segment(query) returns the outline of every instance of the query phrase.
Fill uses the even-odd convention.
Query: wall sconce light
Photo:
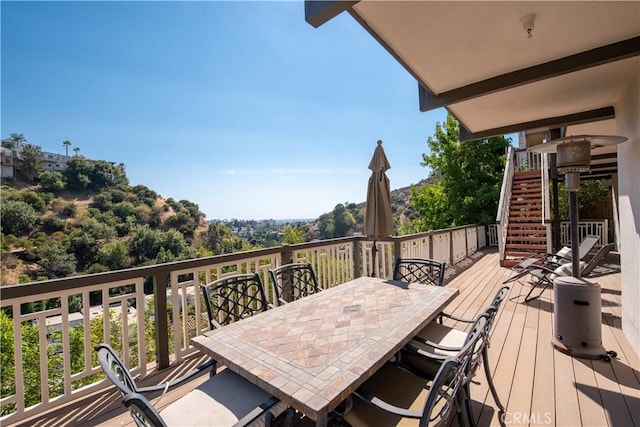
[[[534,22],[536,15],[534,14],[529,14],[520,18],[520,22],[522,25],[524,30],[527,34],[527,38],[532,38],[533,36]]]

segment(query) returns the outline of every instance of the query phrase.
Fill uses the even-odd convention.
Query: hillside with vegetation
[[[252,220],[207,221],[197,204],[187,200],[166,199],[144,185],[130,186],[124,167],[102,160],[91,160],[77,154],[68,160],[64,172],[43,171],[41,149],[28,144],[18,155],[18,174],[14,181],[2,180],[0,211],[1,285],[12,284],[114,270],[274,246],[352,235],[363,232],[365,203],[342,202],[316,220],[285,223],[273,220],[260,221]],[[504,136],[460,143],[458,123],[449,115],[446,122],[437,124],[434,136],[427,139],[430,154],[423,154],[423,165],[431,168],[430,177],[417,184],[392,191],[391,196],[395,232],[400,235],[474,223],[491,224],[495,218],[504,167],[505,151],[510,142]]]
[[[187,200],[165,199],[145,185],[129,186],[124,166],[78,156],[70,159],[64,173],[47,171],[36,173],[32,179],[20,175],[14,180],[4,180],[0,192],[2,284],[13,284],[106,271],[280,245],[345,236],[362,232],[365,203],[340,203],[331,211],[322,215],[316,221],[282,222],[271,220],[249,220],[207,221],[197,204]],[[392,191],[393,211],[397,224],[412,218],[409,187]]]

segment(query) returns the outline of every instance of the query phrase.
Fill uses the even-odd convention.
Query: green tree
[[[333,237],[343,237],[347,235],[355,223],[355,219],[352,213],[346,208],[344,204],[337,204],[332,213],[334,220],[334,233]]]
[[[2,310],[0,310],[0,373],[0,396],[4,398],[15,393],[15,379],[14,347],[13,320]],[[0,408],[0,416],[7,415],[12,408],[8,406]]]
[[[42,153],[40,148],[30,144],[28,144],[21,150],[18,161],[18,166],[20,170],[27,178],[31,183],[43,170],[43,164]]]
[[[47,204],[45,197],[42,193],[38,193],[30,190],[24,190],[19,193],[19,199],[33,207],[36,212],[42,213],[46,210]]]
[[[502,136],[483,139],[462,143],[459,138],[459,123],[449,114],[444,124],[437,123],[434,137],[428,137],[427,143],[430,149],[430,154],[423,154],[423,165],[431,168],[431,183],[418,185],[412,189],[412,204],[420,214],[420,218],[413,223],[418,228],[423,228],[415,231],[426,231],[425,226],[435,225],[439,228],[475,223],[488,224],[494,222],[497,208],[504,167],[506,149],[512,141]],[[428,190],[420,187],[438,185]]]
[[[603,186],[600,180],[585,180],[580,183],[580,187],[578,191],[578,214],[579,218],[593,218],[590,214],[591,209],[598,203],[598,201],[608,194],[608,189]],[[569,200],[568,192],[562,182],[558,187],[558,194],[559,215],[561,220],[569,220]]]
[[[34,231],[39,223],[39,218],[34,208],[24,201],[16,200],[7,200],[0,203],[0,216],[2,220],[0,226],[0,227],[5,235],[12,234],[16,236],[24,236]]]
[[[80,150],[80,148],[79,147],[75,147],[73,150],[75,154],[76,158],[77,157]]]
[[[115,270],[125,268],[128,263],[128,248],[126,242],[119,240],[115,240],[108,243],[98,251],[98,262],[109,268],[109,270]]]
[[[40,266],[43,267],[49,276],[58,277],[63,277],[68,276],[74,273],[76,269],[77,261],[74,255],[67,252],[67,250],[63,242],[53,241],[48,241],[48,242],[35,248],[32,252],[37,259]]]
[[[74,157],[68,161],[64,173],[65,178],[67,183],[67,187],[71,190],[79,191],[87,189],[91,182],[91,177],[93,173],[93,165],[89,160],[83,157]]]
[[[82,271],[97,261],[97,255],[100,247],[99,243],[106,243],[115,238],[117,234],[115,228],[99,221],[94,218],[85,218],[80,222],[78,227],[74,228],[69,235],[69,249],[76,257],[78,264],[78,269]]]
[[[416,219],[406,222],[399,227],[398,234],[406,234],[417,233],[422,231],[442,229],[448,227],[452,221],[452,217],[445,217],[443,213],[447,212],[447,207],[449,204],[448,198],[440,181],[427,185],[412,186],[411,191],[412,203],[415,207],[416,211]]]
[[[72,143],[68,140],[66,140],[62,142],[62,143],[65,148],[65,154],[67,158],[68,156],[68,150],[70,145],[71,147]]]
[[[43,190],[51,192],[55,194],[61,192],[65,187],[65,182],[63,174],[59,172],[55,171],[45,171],[40,174],[39,181],[40,179],[40,185]]]
[[[203,245],[215,254],[222,254],[227,253],[224,242],[226,238],[230,238],[233,234],[229,227],[219,222],[212,222],[204,234]]]
[[[305,242],[304,231],[299,228],[289,225],[285,225],[283,229],[284,241],[285,244],[296,244]]]
[[[332,214],[326,213],[319,216],[319,233],[321,239],[329,239],[334,237],[335,233],[335,229],[334,218]]]

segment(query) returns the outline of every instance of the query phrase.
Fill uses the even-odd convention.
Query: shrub
[[[13,234],[17,236],[23,236],[32,232],[38,224],[39,220],[35,210],[32,206],[23,201],[7,200],[0,204],[0,216],[2,219],[1,227],[4,234]]]
[[[61,231],[64,230],[64,221],[57,217],[45,217],[42,221],[42,225],[45,232],[49,233],[53,233],[57,231]]]
[[[78,209],[76,204],[72,202],[71,202],[64,206],[62,213],[65,217],[72,218],[76,216],[77,214]]]
[[[39,175],[40,185],[43,190],[49,191],[53,193],[58,193],[62,191],[65,187],[65,181],[64,177],[60,172],[50,171],[45,171]]]

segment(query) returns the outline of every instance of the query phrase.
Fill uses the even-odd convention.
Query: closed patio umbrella
[[[377,251],[376,242],[378,239],[385,238],[393,234],[392,209],[391,210],[390,184],[386,172],[390,167],[389,163],[382,147],[382,141],[379,140],[369,166],[372,173],[369,179],[366,203],[364,225],[364,234],[369,238],[373,240],[372,257],[372,269],[371,276],[375,276],[376,264],[376,255]]]

